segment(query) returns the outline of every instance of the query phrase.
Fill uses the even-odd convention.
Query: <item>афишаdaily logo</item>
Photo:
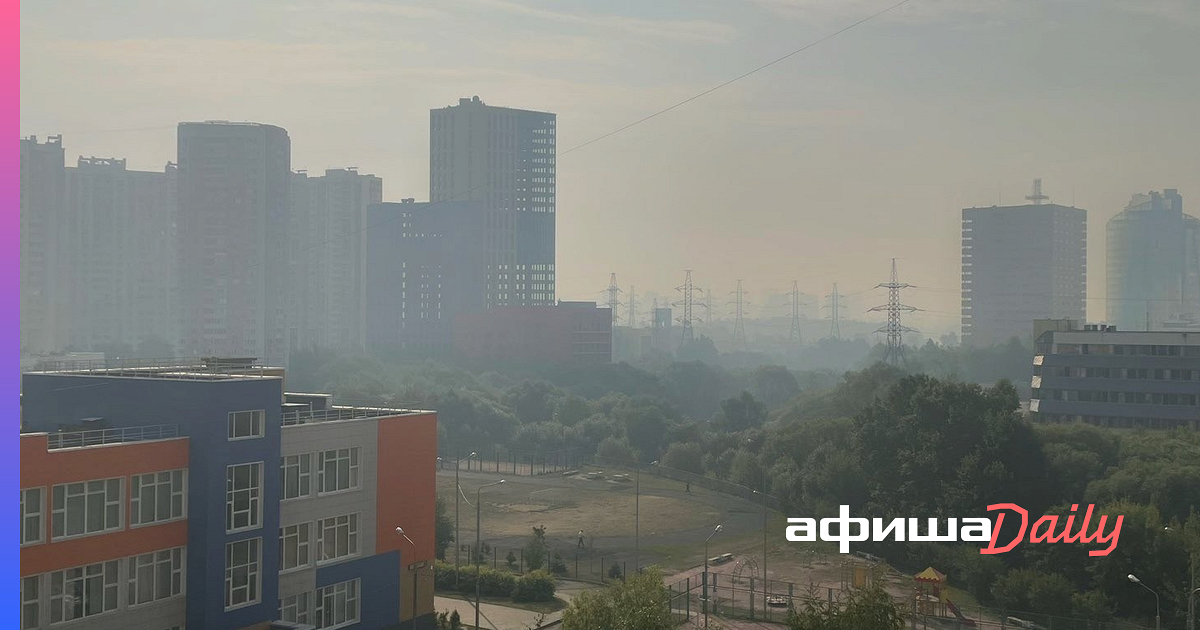
[[[1088,505],[1077,531],[1072,531],[1079,504],[1072,505],[1061,530],[1057,530],[1059,515],[1045,515],[1038,519],[1030,529],[1028,511],[1015,504],[1001,503],[987,506],[987,512],[997,512],[994,525],[990,518],[947,518],[943,527],[936,518],[928,518],[925,533],[920,532],[920,518],[897,518],[885,523],[883,518],[851,518],[849,506],[841,504],[838,517],[821,519],[803,518],[789,518],[786,539],[793,542],[811,542],[819,539],[828,542],[838,542],[840,553],[849,553],[850,543],[869,540],[877,542],[888,541],[988,542],[980,551],[983,555],[1005,553],[1024,541],[1028,530],[1028,543],[1108,543],[1108,548],[1089,550],[1089,556],[1107,556],[1117,545],[1123,521],[1123,515],[1117,515],[1111,530],[1105,533],[1108,516],[1100,514],[1095,530],[1089,534],[1094,505]],[[997,546],[1005,516],[1009,511],[1020,516],[1020,531],[1005,546]]]

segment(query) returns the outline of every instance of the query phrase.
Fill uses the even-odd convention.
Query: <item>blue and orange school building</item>
[[[63,368],[27,373],[22,378],[21,489],[21,628],[209,630],[308,628],[382,629],[416,619],[418,628],[433,628],[433,583],[428,567],[434,559],[436,413],[425,411],[337,405],[329,395],[286,392],[284,372],[243,359],[204,359],[157,364]]]

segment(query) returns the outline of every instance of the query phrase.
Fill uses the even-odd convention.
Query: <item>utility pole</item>
[[[891,281],[879,284],[876,288],[888,288],[888,304],[872,307],[868,312],[887,311],[887,323],[875,331],[885,333],[887,348],[884,361],[893,365],[906,363],[904,353],[902,336],[904,332],[917,332],[913,329],[904,326],[901,321],[901,313],[906,312],[915,312],[917,308],[903,304],[901,300],[901,290],[912,286],[906,283],[900,283],[897,276],[896,259],[892,258]]]
[[[837,283],[835,281],[832,286],[832,293],[826,295],[827,303],[826,308],[830,310],[831,326],[831,337],[834,339],[840,339],[840,319],[841,321],[840,309],[841,299],[846,297],[838,293]]]
[[[789,344],[798,345],[801,343],[800,322],[800,305],[798,285],[798,281],[793,281],[793,285],[791,295],[791,329],[789,335]]]
[[[610,284],[606,290],[608,295],[607,305],[610,310],[614,326],[616,325],[620,318],[618,309],[621,304],[618,298],[618,294],[622,291],[617,284],[616,272],[610,273]]]
[[[687,269],[684,284],[675,289],[681,293],[682,300],[672,303],[672,306],[683,306],[682,316],[676,319],[682,324],[681,342],[679,346],[683,346],[694,340],[693,322],[699,320],[693,313],[694,298],[696,293],[703,293],[700,289],[694,287],[692,279],[692,270]]]
[[[735,306],[735,319],[733,335],[733,344],[735,349],[746,352],[746,337],[744,323],[744,297],[746,293],[742,287],[742,279],[736,280],[736,290],[732,293],[736,296],[732,302]]]

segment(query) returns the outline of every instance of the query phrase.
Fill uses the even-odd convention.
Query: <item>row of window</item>
[[[126,487],[126,477],[54,485],[50,490],[51,500],[51,539],[56,540],[124,529],[124,494]],[[163,523],[184,518],[186,514],[186,470],[179,469],[132,476],[127,479],[130,502],[129,524],[134,527]],[[45,543],[45,488],[21,488],[21,545]]]
[[[315,461],[315,488],[317,495],[359,489],[361,482],[361,449],[356,447],[284,456],[281,460],[281,500],[304,498],[312,495],[314,483],[313,477]]]
[[[330,517],[311,522],[299,523],[280,528],[280,573],[311,566],[314,560],[317,565],[359,555],[359,515],[356,513]]]
[[[1047,376],[1082,378],[1103,378],[1147,380],[1176,380],[1189,381],[1200,380],[1200,369],[1129,368],[1113,367],[1082,367],[1062,366],[1050,367],[1034,366],[1034,375],[1043,374]]]
[[[360,581],[356,579],[319,588],[314,592],[306,592],[279,599],[279,620],[313,625],[319,629],[331,629],[357,623],[360,617]]]
[[[1033,398],[1074,402],[1090,402],[1190,406],[1196,406],[1200,396],[1192,394],[1094,391],[1083,390],[1039,389],[1033,391]]]
[[[1160,345],[1104,344],[1085,344],[1057,343],[1055,350],[1057,354],[1074,355],[1082,354],[1105,355],[1145,356],[1180,357],[1200,357],[1200,346]]]
[[[182,595],[185,591],[184,580],[185,548],[181,547],[138,555],[123,559],[92,564],[34,576],[22,577],[20,583],[21,615],[21,628],[25,630],[39,627],[48,614],[50,624],[55,624],[114,611],[120,609],[119,586],[123,579],[126,584],[125,606],[132,607]],[[42,601],[45,597],[48,588],[48,601]]]

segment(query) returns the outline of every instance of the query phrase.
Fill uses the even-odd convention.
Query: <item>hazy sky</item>
[[[41,0],[21,6],[21,126],[23,135],[63,133],[69,164],[79,155],[128,157],[131,168],[158,169],[175,156],[175,123],[181,120],[251,120],[284,126],[290,133],[294,169],[355,166],[383,177],[386,200],[428,196],[428,110],[476,94],[489,103],[558,113],[558,288],[563,299],[599,299],[613,270],[623,286],[666,293],[682,281],[684,267],[723,298],[739,277],[759,305],[797,279],[803,292],[824,295],[835,280],[843,293],[858,293],[887,278],[890,257],[900,258],[901,279],[927,288],[906,293],[906,302],[933,310],[908,320],[929,334],[957,328],[961,207],[1019,202],[1038,175],[1052,199],[1089,210],[1089,296],[1104,298],[1104,223],[1138,191],[1178,187],[1190,212],[1200,211],[1200,8],[1195,0],[917,0],[751,77],[620,134],[563,156],[564,151],[762,64],[896,2],[891,0],[470,0],[347,2],[252,0],[72,2]],[[856,311],[885,298],[867,293],[851,299]],[[1103,318],[1103,300],[1089,300],[1090,318]]]

